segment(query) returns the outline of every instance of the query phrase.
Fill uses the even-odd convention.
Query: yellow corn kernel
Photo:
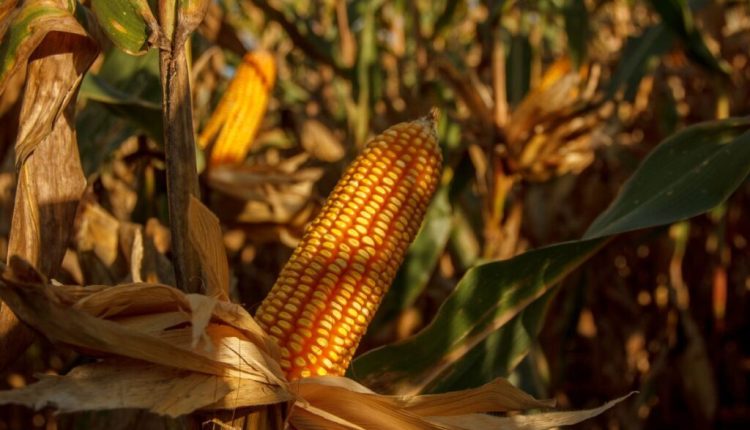
[[[276,65],[273,56],[266,52],[254,51],[246,54],[237,69],[235,75],[199,137],[199,146],[205,150],[213,143],[210,153],[209,165],[214,166],[221,164],[235,164],[243,161],[251,147],[267,107],[270,92],[274,84],[276,73]]]
[[[370,141],[349,167],[329,197],[317,218],[308,226],[301,242],[282,271],[278,281],[260,307],[256,316],[258,323],[277,340],[282,350],[292,350],[291,358],[280,363],[290,381],[309,375],[343,375],[377,307],[392,281],[410,243],[416,234],[439,178],[441,159],[435,128],[436,110],[427,117],[395,125]],[[296,290],[295,297],[304,296],[296,311],[278,304],[279,299],[286,304],[292,297],[289,284]],[[324,257],[321,264],[300,264],[303,252]],[[339,209],[347,203],[353,210],[348,215]],[[386,172],[399,172],[396,176],[375,172],[376,168]],[[333,243],[333,248],[324,248],[323,243]],[[367,213],[370,207],[380,208]]]

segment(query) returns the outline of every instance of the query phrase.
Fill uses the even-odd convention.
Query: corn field
[[[369,429],[449,430],[581,428],[585,429],[750,428],[750,183],[750,3],[743,0],[412,0],[1,0],[0,21],[0,430],[33,429]]]

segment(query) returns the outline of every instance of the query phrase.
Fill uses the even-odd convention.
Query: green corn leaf
[[[423,330],[405,341],[373,350],[357,358],[349,369],[351,376],[382,392],[406,394],[467,386],[481,381],[465,377],[474,372],[483,377],[507,375],[527,353],[543,322],[546,306],[557,282],[586,261],[612,236],[632,230],[668,224],[703,213],[725,200],[747,178],[750,168],[750,118],[710,122],[688,127],[662,142],[641,164],[610,207],[594,221],[582,240],[558,244],[530,251],[510,259],[482,264],[469,270],[439,310],[434,320]]]

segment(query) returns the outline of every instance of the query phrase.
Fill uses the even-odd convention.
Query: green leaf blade
[[[467,272],[454,291],[441,307],[432,323],[421,332],[403,342],[373,350],[356,359],[351,368],[352,376],[367,385],[381,391],[404,393],[420,392],[439,379],[443,373],[449,371],[451,365],[522,311],[526,307],[544,295],[558,281],[594,253],[605,241],[594,240],[560,244],[528,252],[512,259],[479,265]]]
[[[91,6],[99,24],[106,34],[118,48],[132,55],[143,55],[148,49],[148,25],[137,9],[130,0],[92,0]]]
[[[612,205],[595,220],[584,235],[585,239],[607,236],[649,227],[668,224],[698,215],[709,210],[726,199],[750,172],[750,132],[750,118],[740,119],[731,119],[700,124],[686,128],[667,139],[652,151],[626,183]]]
[[[592,225],[583,240],[558,244],[528,252],[508,260],[484,264],[469,270],[440,309],[432,323],[419,333],[405,341],[373,350],[357,358],[350,369],[351,376],[380,391],[405,394],[467,387],[488,378],[509,373],[527,353],[544,320],[544,314],[557,282],[588,259],[613,235],[633,230],[672,223],[707,211],[728,197],[746,177],[750,170],[750,117],[704,123],[689,127],[662,142],[641,164],[610,207]]]

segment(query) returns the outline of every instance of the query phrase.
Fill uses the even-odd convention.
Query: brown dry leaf
[[[80,164],[75,136],[73,99],[82,75],[93,60],[96,51],[88,40],[79,36],[63,33],[51,33],[35,52],[27,73],[27,82],[19,122],[21,126],[16,144],[17,160],[20,166],[19,177],[8,256],[17,255],[30,262],[43,273],[49,274],[56,270],[63,256],[71,224],[77,205],[85,186],[85,180]]]
[[[138,283],[143,282],[141,275],[144,252],[142,232],[140,228],[136,228],[133,232],[133,241],[130,254],[130,272],[133,282]]]
[[[87,195],[82,200],[76,215],[74,235],[74,243],[80,268],[84,275],[84,283],[113,285],[121,282],[174,283],[171,263],[165,254],[169,251],[169,231],[155,219],[150,219],[145,227],[138,224],[120,221]]]
[[[18,316],[51,339],[99,354],[112,354],[195,371],[219,375],[228,371],[232,366],[211,360],[193,351],[187,351],[163,342],[151,335],[129,330],[114,322],[92,316],[72,307],[63,307],[55,296],[61,293],[50,285],[14,283],[12,280],[4,279],[3,283],[16,288],[0,288],[0,295]],[[120,301],[129,301],[129,296],[119,297]]]
[[[449,393],[419,396],[381,396],[356,382],[343,377],[316,377],[288,383],[278,362],[280,356],[278,347],[243,308],[222,298],[185,293],[167,285],[135,283],[112,286],[79,286],[49,285],[29,264],[14,256],[12,271],[5,268],[0,279],[0,295],[22,319],[55,341],[67,344],[86,354],[102,357],[103,361],[78,367],[64,377],[47,377],[22,389],[0,392],[0,403],[18,403],[33,407],[54,406],[62,411],[143,408],[156,413],[174,417],[198,410],[235,409],[292,401],[289,421],[300,430],[393,428],[419,430],[451,430],[497,428],[497,420],[509,420],[511,428],[545,428],[574,422],[600,413],[612,404],[589,411],[543,414],[528,417],[496,418],[475,413],[547,407],[550,403],[534,399],[503,380],[497,380],[479,388]],[[191,218],[204,218],[190,224],[195,237],[222,244],[220,230],[212,214],[195,200],[192,205]],[[219,257],[203,251],[203,266],[210,262],[226,265]]]
[[[340,386],[316,383],[316,378],[308,378],[292,388],[304,401],[296,402],[291,417],[291,423],[300,428],[326,428],[327,423],[337,423],[345,428],[363,429],[396,428],[406,430],[423,430],[449,427],[438,426],[429,423],[416,414],[394,406],[388,397],[368,393],[356,392]],[[317,420],[319,427],[311,427]]]
[[[452,85],[459,96],[467,106],[472,115],[478,118],[479,122],[483,124],[494,124],[494,120],[492,111],[482,96],[482,92],[478,84],[474,70],[459,70],[447,56],[442,56],[437,58],[436,65],[438,70],[442,76]],[[475,79],[467,78],[467,73],[470,77],[473,75]]]
[[[88,282],[112,284],[119,280],[119,276],[125,269],[124,262],[120,255],[118,231],[122,225],[119,221],[96,203],[90,202],[84,202],[79,208],[76,220],[75,242],[79,259]]]
[[[4,92],[7,82],[17,71],[23,67],[48,33],[57,31],[63,33],[69,32],[83,36],[87,35],[81,26],[76,23],[62,1],[48,0],[34,0],[23,2],[19,10],[14,10],[18,2],[17,0],[4,0],[0,7],[1,26],[0,31],[0,36],[4,36],[8,28],[12,25],[14,20],[24,21],[33,15],[32,25],[21,29],[25,33],[15,49],[15,54],[9,64],[4,64],[0,74],[0,93]],[[43,8],[42,13],[38,12]],[[12,20],[8,19],[13,15]]]
[[[55,376],[43,376],[39,382],[17,390],[0,392],[0,404],[11,402],[38,409],[51,405],[61,412],[71,412],[88,410],[138,408],[148,409],[155,413],[174,417],[186,414],[206,406],[224,397],[231,389],[222,379],[213,375],[192,372],[135,361],[121,360],[114,360],[106,362],[79,366],[63,377]],[[106,387],[107,395],[103,395],[103,387]]]
[[[300,167],[308,158],[308,154],[301,154],[278,162],[248,166],[219,166],[209,171],[208,182],[210,187],[219,192],[215,204],[222,209],[221,213],[223,218],[232,221],[244,223],[254,223],[269,222],[283,224],[288,223],[299,213],[307,208],[311,203],[315,182],[324,174],[321,168],[308,168]]]
[[[298,402],[296,407],[305,411],[300,419],[305,422],[313,422],[317,419],[346,425],[342,428],[408,428],[421,429],[454,428],[448,425],[443,426],[424,418],[433,416],[452,416],[488,412],[497,412],[538,408],[548,408],[553,406],[552,402],[537,400],[513,386],[505,380],[498,379],[478,388],[440,394],[409,396],[385,396],[376,394],[367,388],[349,379],[334,377],[317,377],[303,379],[291,389],[308,403]],[[297,419],[293,414],[292,421]]]
[[[157,219],[151,218],[146,223],[144,230],[144,258],[142,270],[142,276],[145,281],[151,283],[161,283],[169,285],[175,285],[174,272],[171,262],[166,255],[170,247],[170,232],[165,226],[161,225]]]
[[[83,75],[95,58],[97,49],[73,16],[65,9],[61,8],[59,13],[50,13],[39,18],[29,36],[22,41],[17,49],[13,64],[3,69],[0,79],[0,93],[4,90],[11,76],[29,60],[26,73],[27,78],[19,118],[19,129],[16,144],[16,158],[19,169],[17,190],[7,253],[10,264],[12,256],[19,256],[30,262],[42,273],[53,274],[58,268],[64,256],[70,229],[77,206],[85,185],[85,178],[80,164],[74,126],[75,96]],[[6,307],[0,304],[0,333],[2,333],[4,358],[0,360],[0,369],[10,357],[14,357],[27,346],[32,337],[22,329]],[[28,2],[23,5],[30,10],[37,6],[36,2]]]
[[[70,305],[90,315],[101,318],[120,320],[137,316],[148,317],[171,313],[180,313],[184,315],[180,323],[191,321],[189,313],[192,309],[190,296],[170,286],[159,284],[135,283],[112,286],[55,286],[52,290],[55,294],[55,298],[63,304]],[[239,305],[225,301],[218,301],[212,304],[212,318],[218,322],[234,328],[242,333],[242,337],[248,339],[256,345],[261,345],[264,353],[274,358],[278,357],[277,347],[266,335],[254,319]],[[209,299],[197,294],[198,299],[192,299],[196,302]]]
[[[217,217],[195,197],[191,197],[188,210],[189,236],[191,244],[199,254],[203,271],[206,277],[206,295],[217,298],[228,302],[229,276],[229,271],[226,263],[227,259],[223,241],[221,227]]]
[[[14,75],[5,87],[5,90],[0,95],[0,159],[5,160],[10,149],[14,147],[17,135],[22,93],[25,80],[25,69]],[[10,218],[11,211],[7,211],[7,217]],[[15,178],[12,183],[15,185]],[[9,226],[9,223],[4,224]]]
[[[309,119],[304,121],[300,132],[302,146],[312,157],[325,162],[335,162],[341,160],[345,154],[345,148],[327,127],[319,121],[314,119]]]
[[[392,428],[422,430],[498,429],[498,422],[514,428],[546,428],[573,423],[600,413],[615,403],[587,411],[539,414],[527,417],[497,418],[475,413],[547,407],[550,403],[534,399],[501,379],[475,389],[426,396],[382,396],[351,380],[340,377],[306,378],[288,385],[278,364],[278,353],[270,340],[246,311],[237,305],[205,296],[188,294],[164,285],[133,284],[110,287],[103,286],[83,287],[20,283],[6,272],[0,283],[0,294],[22,318],[54,340],[77,346],[84,352],[104,356],[104,362],[80,367],[64,377],[45,378],[25,388],[0,393],[0,403],[19,403],[34,407],[53,405],[64,411],[127,408],[146,408],[156,413],[175,416],[201,409],[231,409],[294,401],[289,421],[300,430],[337,428],[346,429]]]
[[[568,58],[562,58],[554,63],[546,72],[540,85],[528,94],[513,113],[505,131],[508,142],[508,148],[514,161],[515,167],[524,178],[533,181],[545,181],[553,177],[569,173],[578,174],[593,162],[595,146],[602,140],[597,138],[603,123],[603,118],[608,115],[607,109],[599,107],[592,99],[598,80],[598,73],[573,70]],[[582,89],[581,84],[586,80],[587,89]],[[590,69],[597,72],[597,66]]]
[[[367,430],[364,428],[354,424],[310,405],[305,408],[296,408],[294,412],[294,416],[293,420],[294,424],[297,428],[308,430]]]
[[[196,294],[189,294],[186,297],[190,305],[191,313],[191,317],[190,321],[192,330],[191,349],[195,349],[198,345],[200,341],[204,341],[207,346],[210,345],[210,340],[205,332],[206,328],[210,322],[217,299],[214,297],[205,296]]]
[[[585,410],[558,412],[549,412],[530,415],[518,415],[510,417],[497,417],[481,414],[450,417],[432,417],[429,421],[440,424],[448,425],[457,430],[507,429],[512,430],[541,430],[577,424],[583,421],[599,415],[635,393],[630,393],[622,397],[612,400],[597,408]]]
[[[69,139],[75,144],[74,124],[72,124],[74,113],[73,101],[77,94],[77,90],[84,74],[97,55],[97,49],[72,15],[53,23],[32,54],[28,65],[26,85],[21,113],[20,127],[16,147],[16,161],[19,167],[30,154],[57,129],[64,127]]]
[[[21,283],[5,277],[0,284],[0,296],[26,321],[52,339],[74,346],[86,353],[107,357],[114,356],[140,360],[154,366],[153,381],[172,380],[160,388],[178,391],[213,376],[213,385],[225,391],[222,396],[201,398],[204,404],[217,403],[238,407],[279,402],[290,399],[277,361],[246,338],[245,333],[256,331],[251,317],[234,304],[224,302],[222,307],[216,299],[198,295],[188,295],[171,287],[160,285],[134,284],[111,287],[76,287]],[[53,402],[61,392],[73,390],[81,381],[77,378],[63,378],[52,385],[43,385],[30,395],[22,392],[16,397],[10,394],[0,399],[28,404],[30,398]],[[93,403],[98,408],[140,407],[136,401],[121,397]],[[117,363],[123,377],[121,384],[132,384],[139,381],[129,382],[129,364]],[[165,400],[154,394],[154,399],[138,401],[159,405]],[[201,342],[194,348],[195,332],[200,332]],[[100,384],[100,390],[111,390],[111,384]],[[238,327],[224,325],[225,321],[239,322]],[[162,377],[159,369],[170,372],[171,377]],[[173,414],[168,410],[151,409],[155,412]],[[181,377],[174,376],[174,368],[182,371]],[[101,398],[111,397],[100,391]],[[83,404],[76,409],[90,408]],[[231,394],[227,399],[221,400],[225,394]],[[109,373],[113,380],[120,377]]]
[[[10,19],[7,19],[16,7],[18,0],[4,0],[0,5],[0,40],[4,35],[7,27],[10,23]]]
[[[569,59],[565,57],[559,59],[547,69],[539,86],[528,93],[513,112],[506,128],[506,136],[510,142],[517,142],[526,140],[533,132],[536,125],[541,124],[550,116],[569,105],[576,98],[580,77],[573,69]]]
[[[541,401],[534,398],[503,379],[497,379],[489,383],[477,388],[441,394],[416,396],[411,398],[404,399],[399,403],[401,407],[424,416],[440,416],[459,415],[472,413],[499,412],[538,408],[547,408],[554,407],[554,401]]]

